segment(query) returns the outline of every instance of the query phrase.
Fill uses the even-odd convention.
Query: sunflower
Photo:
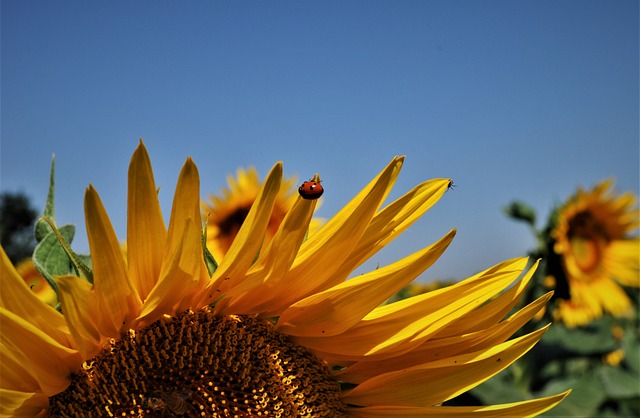
[[[41,300],[50,305],[55,307],[58,302],[57,297],[55,292],[43,276],[39,273],[34,264],[32,259],[28,258],[18,263],[16,267],[17,272],[24,280],[33,293],[37,295]]]
[[[560,301],[554,315],[570,326],[584,325],[600,317],[606,312],[616,316],[622,316],[630,311],[632,302],[620,285],[636,288],[640,287],[640,241],[637,235],[631,236],[639,224],[639,213],[635,196],[631,193],[617,195],[611,190],[612,180],[606,180],[587,191],[580,189],[558,210],[556,227],[551,231],[554,253],[560,257],[562,270],[559,274],[568,287],[569,299]]]
[[[254,166],[247,169],[239,168],[235,177],[231,175],[227,176],[228,187],[222,189],[218,195],[210,194],[207,202],[202,202],[202,214],[207,224],[207,245],[214,258],[218,260],[222,258],[229,249],[260,191],[262,183]],[[276,197],[264,238],[266,245],[273,238],[285,216],[297,199],[297,193],[294,188],[297,181],[296,177],[282,178],[282,183]],[[312,218],[309,227],[309,233],[313,233],[320,227],[322,220],[317,218]]]
[[[527,270],[527,258],[506,261],[451,286],[382,306],[383,302],[432,265],[453,239],[453,230],[435,243],[388,266],[346,280],[351,272],[425,213],[446,192],[450,179],[436,179],[424,182],[381,209],[404,161],[398,156],[314,235],[306,235],[317,201],[297,198],[268,245],[262,244],[282,182],[282,163],[277,163],[269,173],[227,253],[211,276],[203,255],[198,170],[188,158],[178,178],[168,229],[161,216],[151,164],[142,142],[132,157],[129,172],[127,251],[125,256],[96,190],[90,185],[85,194],[85,216],[93,269],[93,284],[75,276],[56,277],[63,314],[40,301],[28,288],[4,253],[0,251],[2,338],[0,412],[7,415],[94,416],[333,417],[532,416],[552,408],[569,393],[509,404],[472,407],[441,406],[443,402],[490,378],[527,352],[542,336],[547,327],[509,340],[549,299],[550,293],[505,318],[530,282],[535,266]]]

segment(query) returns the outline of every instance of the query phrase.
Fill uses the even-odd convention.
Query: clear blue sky
[[[326,192],[319,216],[330,217],[398,153],[408,157],[392,197],[396,197],[424,179],[451,176],[459,186],[387,249],[372,258],[366,268],[387,264],[429,244],[455,226],[459,234],[442,259],[420,279],[461,278],[508,258],[523,255],[534,243],[525,226],[504,218],[501,208],[515,198],[532,203],[541,216],[580,185],[589,186],[606,177],[615,177],[619,190],[639,192],[638,1],[164,1],[1,1],[1,190],[26,192],[40,208],[45,200],[51,154],[57,154],[57,222],[78,224],[77,250],[87,251],[82,205],[85,187],[91,182],[98,190],[121,239],[126,235],[126,181],[128,161],[141,136],[146,143],[153,163],[164,213],[168,217],[177,174],[186,157],[192,155],[200,170],[203,197],[224,187],[226,175],[241,166],[256,165],[262,177],[276,161],[283,160],[286,174],[305,178],[321,172]]]

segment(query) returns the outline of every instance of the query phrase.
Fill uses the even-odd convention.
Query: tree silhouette
[[[36,209],[32,207],[29,198],[22,192],[4,192],[0,194],[0,243],[11,261],[15,264],[24,259],[31,256],[36,244],[34,233],[34,225],[38,215]]]

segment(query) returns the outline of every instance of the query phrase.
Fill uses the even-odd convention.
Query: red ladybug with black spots
[[[305,181],[298,189],[299,194],[303,199],[312,200],[318,199],[323,193],[325,188],[320,184],[321,182],[319,174],[315,174],[309,181]]]

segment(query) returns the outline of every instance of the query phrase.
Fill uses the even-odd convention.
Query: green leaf
[[[602,354],[616,349],[616,343],[611,333],[610,321],[604,320],[592,322],[588,327],[570,329],[560,324],[557,324],[550,328],[544,337],[545,343],[552,344],[558,344],[567,350],[581,355],[590,354]]]
[[[522,202],[514,201],[503,209],[505,214],[512,219],[522,221],[528,223],[531,227],[535,227],[536,219],[536,214],[534,209],[530,206]]]
[[[624,399],[618,401],[617,406],[619,410],[618,416],[623,417],[636,417],[640,416],[640,399],[636,398]]]
[[[53,154],[50,172],[50,177],[49,188],[43,217],[52,220],[55,224],[54,197],[54,189],[55,183],[54,179],[55,175],[55,156]],[[42,241],[52,230],[48,224],[43,219],[38,219],[35,224],[35,235],[38,242]]]
[[[619,418],[620,416],[612,407],[606,406],[605,405],[605,409],[599,413],[598,417],[601,418]],[[623,415],[626,416],[628,415]]]
[[[62,275],[75,275],[86,279],[89,283],[93,283],[93,274],[91,268],[91,263],[89,255],[79,255],[74,252],[68,244],[72,241],[75,234],[75,225],[66,225],[59,228],[56,228],[52,221],[46,218],[41,218],[46,222],[52,230],[36,247],[34,251],[33,260],[35,267],[45,278],[54,290],[57,292],[57,286],[53,278]]]
[[[624,370],[619,367],[602,366],[596,370],[596,374],[601,378],[604,388],[605,393],[610,397],[615,399],[636,397],[640,396],[640,386],[637,374]]]
[[[49,187],[45,209],[42,217],[37,220],[35,226],[35,233],[38,243],[34,249],[33,258],[34,266],[45,278],[53,290],[57,293],[57,286],[54,280],[55,276],[67,275],[71,274],[83,277],[93,284],[93,277],[91,269],[91,261],[89,255],[78,255],[71,249],[70,245],[75,234],[75,225],[67,225],[57,228],[55,221],[54,199],[55,195],[55,154],[52,158]]]
[[[555,380],[548,384],[541,393],[536,393],[536,397],[549,396],[560,393],[568,389],[573,389],[571,393],[558,405],[540,416],[555,417],[595,417],[600,406],[606,399],[601,382],[598,378],[592,375],[585,376],[567,379],[561,379]]]
[[[630,326],[626,327],[622,343],[623,349],[625,352],[625,363],[629,366],[631,370],[635,372],[636,376],[640,375],[640,336],[636,327],[631,323]]]
[[[45,278],[53,289],[57,292],[57,286],[53,278],[55,276],[72,274],[76,274],[70,258],[60,243],[56,235],[53,231],[48,234],[39,242],[34,251],[33,261],[36,268]],[[75,234],[75,225],[66,225],[58,229],[60,235],[68,242],[71,242]]]
[[[91,270],[78,256],[70,247],[71,240],[67,240],[65,236],[62,235],[53,222],[53,221],[45,217],[40,219],[42,219],[48,223],[51,228],[53,233],[56,237],[60,245],[70,259],[72,263],[75,268],[75,272],[81,277],[85,278],[88,282],[93,283],[93,274]]]
[[[520,401],[524,399],[529,399],[533,397],[527,390],[513,383],[513,377],[509,373],[508,369],[484,382],[480,385],[470,391],[473,396],[481,400],[483,404],[487,405],[501,403],[507,403]]]

